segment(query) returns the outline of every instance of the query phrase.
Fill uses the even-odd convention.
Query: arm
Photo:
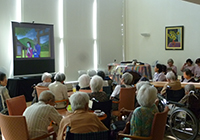
[[[140,109],[136,109],[133,113],[130,123],[130,134],[132,135],[141,136],[141,135],[142,130],[141,132],[142,127],[141,129],[142,123],[142,118],[141,120],[142,116],[139,110]]]
[[[120,93],[121,85],[117,85],[112,93],[110,97],[110,100],[113,96],[114,97]]]
[[[185,68],[186,64],[185,62],[181,69],[182,73]]]
[[[68,93],[67,86],[65,85],[63,85],[63,97],[64,99],[68,99]]]
[[[165,95],[166,93],[168,83],[167,85],[166,83],[161,91],[161,95]]]

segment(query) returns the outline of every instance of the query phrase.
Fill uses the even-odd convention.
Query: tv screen
[[[13,22],[12,23],[13,43],[13,52],[14,72],[14,76],[20,75],[41,74],[44,72],[55,72],[55,68],[54,49],[54,38],[53,25],[47,24],[24,23]]]

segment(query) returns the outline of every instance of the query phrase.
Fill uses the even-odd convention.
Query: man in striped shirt
[[[25,110],[23,114],[26,118],[29,134],[29,135],[31,139],[34,138],[41,136],[48,133],[48,131],[47,129],[51,122],[52,120],[54,123],[53,128],[54,126],[54,131],[57,131],[58,129],[58,125],[59,125],[62,118],[62,117],[57,111],[54,107],[55,103],[55,97],[51,91],[47,90],[42,92],[39,97],[39,102],[32,105]]]

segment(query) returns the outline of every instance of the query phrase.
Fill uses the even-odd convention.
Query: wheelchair
[[[170,130],[173,136],[178,140],[192,140],[196,139],[196,138],[199,133],[199,114],[198,113],[194,113],[194,111],[191,111],[190,107],[187,106],[189,105],[182,104],[171,100],[167,100],[162,96],[159,93],[158,95],[159,102],[158,107],[159,111],[162,111],[166,105],[168,105],[170,109],[171,108],[168,114],[168,120],[166,125]],[[200,107],[199,99],[198,101],[199,107]],[[191,98],[193,98],[192,95]]]

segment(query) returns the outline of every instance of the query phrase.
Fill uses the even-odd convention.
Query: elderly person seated
[[[57,73],[54,77],[55,81],[48,86],[50,90],[51,91],[52,91],[55,96],[55,100],[57,101],[61,100],[68,99],[67,87],[68,86],[64,85],[65,75],[64,73]],[[56,104],[56,109],[58,109],[65,108],[66,106],[66,102],[60,102]]]
[[[174,72],[171,71],[166,74],[166,78],[168,83],[166,83],[161,91],[161,95],[165,95],[166,93],[167,88],[169,88],[171,90],[179,90],[183,87],[181,87],[181,83],[177,78],[177,77]]]
[[[194,74],[195,66],[193,65],[193,61],[189,58],[186,60],[186,64],[185,62],[181,69],[181,70],[183,73],[185,69],[187,69],[191,70],[191,73]]]
[[[55,97],[51,91],[47,90],[41,93],[39,97],[39,102],[32,105],[27,108],[26,109],[23,114],[23,116],[25,116],[28,128],[30,138],[33,139],[33,138],[41,136],[47,134],[48,132],[47,127],[48,129],[48,127],[52,120],[54,123],[53,122],[54,131],[57,131],[62,117],[57,111],[54,107],[55,103]]]
[[[155,73],[153,79],[154,83],[156,81],[166,81],[166,79],[165,75],[162,71],[162,65],[160,64],[156,64],[156,65],[154,69]]]
[[[103,87],[108,86],[108,82],[109,81],[105,80],[105,75],[104,71],[98,71],[97,74],[99,76],[103,79]]]
[[[94,75],[96,76],[93,76],[90,82],[90,86],[92,91],[93,92],[89,94],[90,99],[96,98],[94,99],[98,101],[100,102],[103,102],[108,101],[108,97],[104,91],[99,91],[102,90],[103,84],[103,80],[100,76]]]
[[[127,72],[123,74],[121,80],[121,85],[117,85],[112,93],[110,97],[110,99],[114,99],[114,97],[119,97],[119,94],[122,86],[124,88],[128,88],[133,87],[131,85],[133,77],[130,73]]]
[[[38,83],[37,86],[41,86],[48,87],[52,80],[51,81],[52,75],[50,73],[46,72],[44,73],[43,74],[41,78],[41,81],[43,82]],[[32,95],[34,98],[32,102],[32,104],[36,102],[38,102],[38,99],[35,88],[32,93]]]
[[[69,126],[71,127],[70,132],[75,133],[85,133],[103,131],[108,130],[104,125],[94,113],[88,112],[88,108],[89,98],[88,94],[83,92],[77,92],[73,94],[72,94],[70,98],[70,101],[72,109],[74,112],[71,114],[70,114],[63,119],[60,124],[60,128],[59,128],[57,140],[64,140],[64,136],[66,132],[66,127]]]
[[[90,79],[89,75],[85,74],[83,74],[78,78],[79,86],[76,87],[77,92],[79,89],[87,90],[90,90]]]
[[[154,103],[157,98],[157,90],[156,88],[151,86],[152,85],[144,84],[139,90],[137,94],[137,98],[138,102],[141,106],[135,109],[132,115],[130,122],[130,131],[128,131],[131,135],[147,137],[150,136],[151,128],[155,113],[159,112],[158,111],[157,107]],[[121,133],[127,133],[127,128],[126,130]]]
[[[177,73],[177,68],[174,64],[173,58],[172,60],[170,57],[170,60],[169,58],[167,62],[168,66],[167,64],[167,69],[171,69],[172,70],[176,73]]]
[[[196,91],[195,93],[196,89],[194,85],[192,84],[187,84],[184,88],[185,92],[185,96],[178,102],[184,104],[187,102],[190,95],[191,94],[189,94],[192,90],[195,95]]]
[[[183,76],[181,82],[187,82],[185,83],[192,82],[196,82],[194,78],[192,77],[193,75],[191,70],[189,69],[185,69],[183,72]]]

